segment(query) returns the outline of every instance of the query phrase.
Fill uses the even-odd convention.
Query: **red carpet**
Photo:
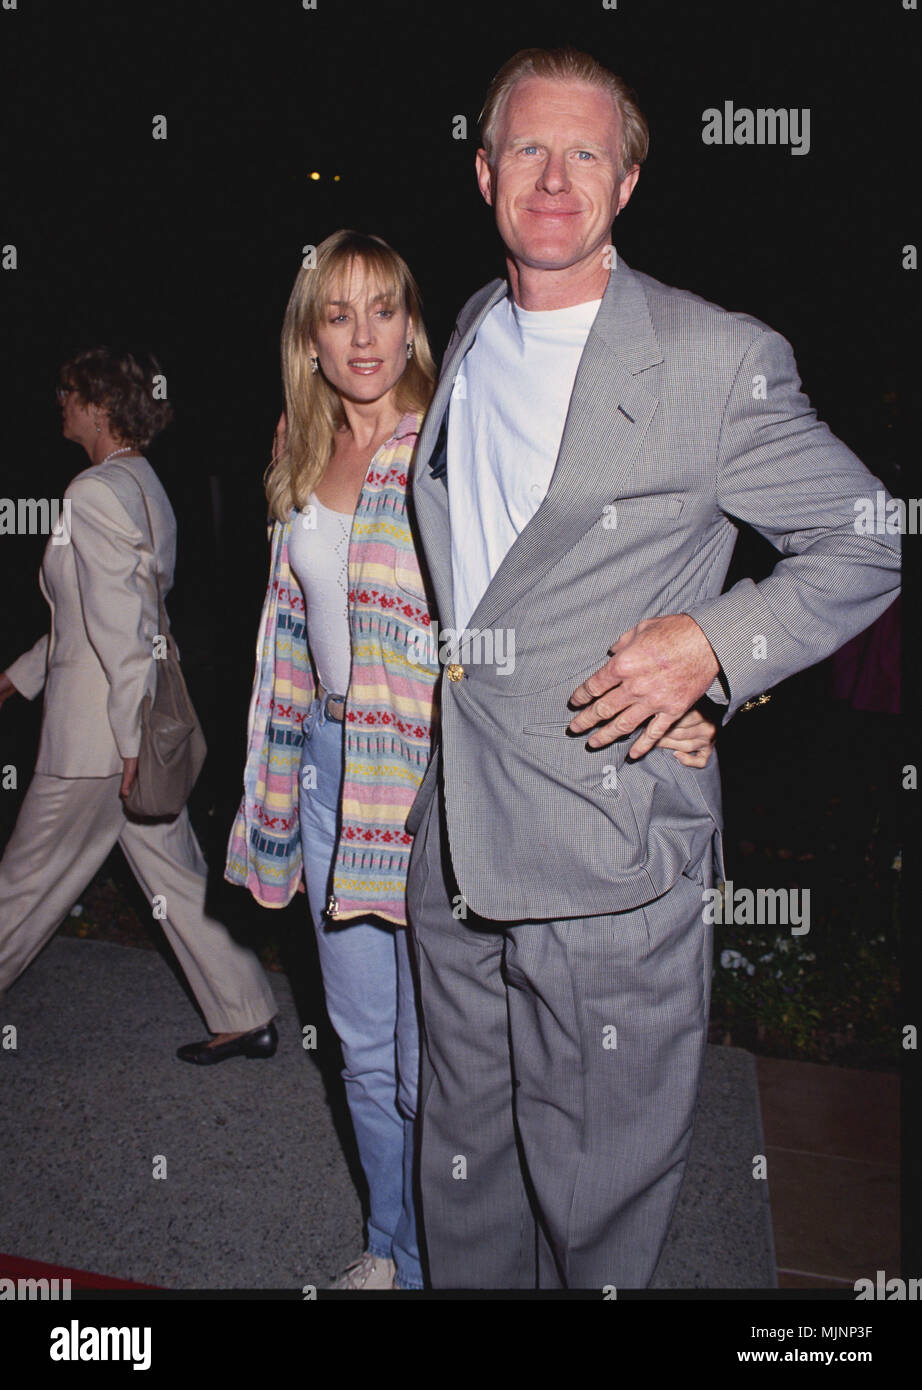
[[[0,1253],[0,1278],[13,1279],[25,1278],[36,1279],[70,1279],[72,1289],[137,1289],[158,1287],[103,1275]]]

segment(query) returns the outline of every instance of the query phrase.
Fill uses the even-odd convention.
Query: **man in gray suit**
[[[631,271],[609,246],[613,221],[631,197],[647,147],[646,124],[624,84],[586,55],[531,50],[515,56],[493,81],[484,110],[476,173],[506,249],[509,283],[495,281],[473,296],[460,314],[416,459],[412,499],[436,597],[443,661],[440,742],[407,823],[416,836],[407,891],[426,1040],[420,1096],[422,1213],[434,1287],[646,1287],[668,1230],[690,1142],[706,1037],[713,946],[702,899],[722,867],[719,771],[685,766],[654,745],[705,694],[732,714],[761,691],[826,656],[875,619],[897,594],[896,538],[855,534],[855,504],[882,486],[816,416],[801,390],[789,344],[763,324]],[[783,556],[769,577],[721,592],[740,522],[752,524]]]

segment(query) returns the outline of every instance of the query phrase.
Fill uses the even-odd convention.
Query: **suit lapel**
[[[448,410],[458,367],[473,342],[481,321],[507,291],[505,280],[496,280],[486,287],[474,301],[464,321],[460,321],[444,358],[441,377],[419,438],[413,470],[412,496],[416,520],[435,593],[437,611],[443,627],[453,627],[454,619],[451,549],[447,488],[447,432]]]
[[[434,461],[436,442],[444,432],[447,411],[458,367],[472,344],[482,321],[493,307],[508,292],[505,280],[496,279],[484,288],[474,299],[465,317],[459,320],[443,360],[441,376],[420,435],[417,458],[420,471]]]

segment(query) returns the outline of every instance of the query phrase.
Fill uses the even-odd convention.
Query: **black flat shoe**
[[[205,1041],[181,1046],[177,1051],[177,1057],[181,1060],[199,1065],[212,1065],[236,1056],[251,1058],[270,1058],[275,1054],[278,1044],[278,1033],[273,1021],[266,1025],[248,1032],[233,1040],[214,1046]]]

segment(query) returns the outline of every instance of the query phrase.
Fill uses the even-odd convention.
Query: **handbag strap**
[[[129,476],[138,488],[143,503],[148,525],[152,555],[153,568],[158,600],[158,621],[165,632],[168,625],[161,620],[166,617],[156,559],[156,550],[152,523],[146,494],[137,478],[122,464],[116,463],[113,465]]]

